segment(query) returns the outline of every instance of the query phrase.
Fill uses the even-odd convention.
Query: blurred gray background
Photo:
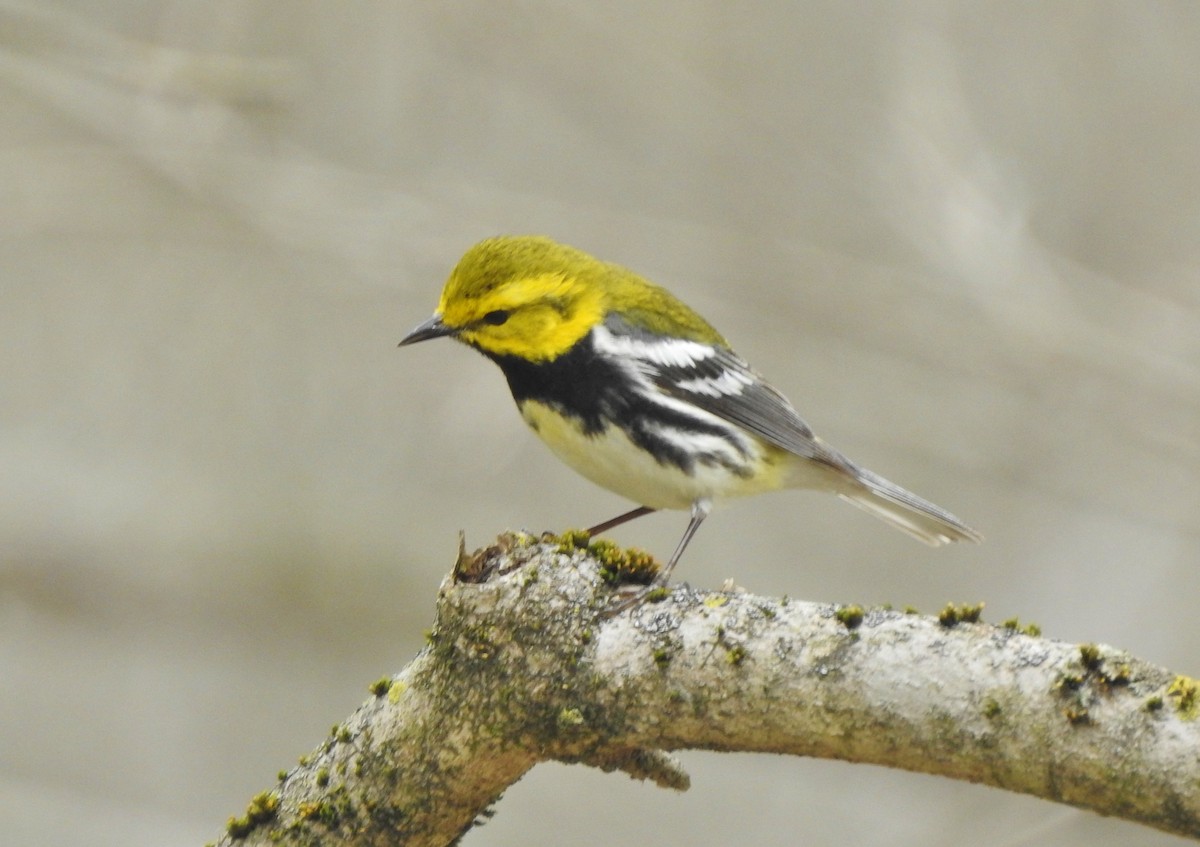
[[[708,520],[677,573],[679,579],[815,600],[938,608],[948,601],[986,601],[988,620],[1033,619],[1053,638],[1111,643],[1183,672],[1200,673],[1200,48],[1200,6],[1193,2],[768,2],[764,3],[302,2],[295,0],[0,0],[0,832],[13,845],[201,844],[362,701],[369,681],[400,668],[419,649],[461,528],[476,547],[506,528],[559,529],[601,521],[630,505],[574,476],[526,432],[493,365],[449,341],[397,351],[395,342],[432,311],[446,274],[470,243],[497,232],[543,232],[650,275],[703,311],[830,441],[866,465],[956,512],[988,536],[984,546],[930,550],[834,499],[789,492],[731,505]],[[467,845],[680,844],[1176,844],[1149,830],[972,785],[827,761],[688,753],[694,788],[682,796],[578,767],[541,766],[512,788]],[[676,512],[621,527],[617,540],[669,553],[687,518]]]

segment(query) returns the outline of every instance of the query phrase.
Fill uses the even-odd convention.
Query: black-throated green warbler
[[[486,239],[467,251],[449,277],[434,315],[407,334],[401,346],[448,335],[478,350],[501,367],[523,419],[561,460],[592,481],[641,505],[592,529],[593,534],[658,509],[690,509],[690,522],[658,581],[664,582],[715,501],[784,488],[807,488],[832,492],[929,545],[982,538],[949,512],[857,465],[817,437],[783,396],[747,365],[710,324],[664,289],[628,270],[542,236],[515,236]]]

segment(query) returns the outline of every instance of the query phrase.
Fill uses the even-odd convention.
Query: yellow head
[[[450,335],[492,356],[513,356],[536,362],[551,361],[569,350],[611,311],[617,311],[625,321],[649,332],[725,346],[725,340],[702,318],[666,291],[623,267],[601,261],[581,251],[541,236],[501,236],[480,242],[467,251],[449,277],[434,316],[410,332],[400,345]]]
[[[539,236],[504,236],[481,241],[465,254],[447,280],[435,316],[417,328],[400,343],[406,344],[448,334],[492,356],[512,355],[534,361],[552,360],[568,350],[602,319],[606,309],[605,264],[580,251]]]

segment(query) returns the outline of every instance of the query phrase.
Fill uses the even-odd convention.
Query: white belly
[[[612,426],[597,435],[586,435],[577,424],[554,413],[549,407],[535,401],[526,401],[520,408],[526,422],[562,461],[592,482],[644,506],[656,509],[688,509],[696,499],[709,498],[715,501],[777,489],[784,486],[784,455],[779,451],[768,451],[756,439],[752,439],[752,450],[768,462],[753,478],[738,475],[725,466],[697,463],[691,475],[669,463],[660,463],[652,455],[636,446],[618,427]]]

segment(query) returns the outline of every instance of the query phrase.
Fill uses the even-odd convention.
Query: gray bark
[[[428,647],[349,718],[326,742],[233,822],[220,843],[281,844],[445,845],[490,812],[503,790],[540,761],[556,760],[618,770],[681,790],[689,781],[666,751],[681,749],[772,752],[866,762],[989,784],[1200,839],[1200,734],[1195,683],[1108,647],[1051,641],[1004,627],[878,609],[862,612],[828,605],[674,587],[668,597],[606,618],[613,591],[588,553],[522,536],[504,536],[492,547],[461,558],[440,591]]]

